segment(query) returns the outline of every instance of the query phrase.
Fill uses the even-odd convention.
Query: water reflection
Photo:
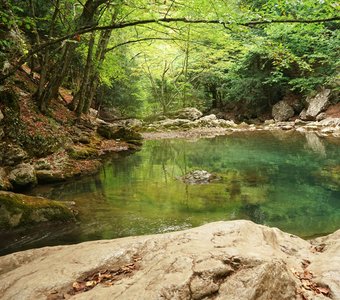
[[[278,227],[289,232],[305,237],[323,234],[337,230],[340,225],[340,177],[337,172],[340,165],[340,151],[338,145],[310,135],[306,137],[298,133],[286,135],[282,133],[245,133],[196,141],[174,140],[146,141],[142,151],[123,158],[116,158],[107,164],[99,175],[65,184],[61,184],[34,190],[34,194],[61,200],[75,201],[79,214],[79,224],[64,227],[59,230],[46,227],[40,237],[28,230],[6,237],[6,245],[13,245],[10,251],[22,248],[54,244],[154,233],[187,228],[212,221],[238,219],[249,219],[259,223]],[[196,185],[187,185],[176,178],[196,169],[206,170],[219,176],[221,180],[210,184]],[[20,245],[20,237],[24,237],[26,241]]]

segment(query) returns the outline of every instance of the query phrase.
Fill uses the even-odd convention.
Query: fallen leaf
[[[96,284],[97,286],[97,281],[91,280],[93,281],[87,281],[85,285],[87,286],[85,287],[91,287],[91,288],[95,286]]]
[[[83,290],[86,286],[84,282],[79,282],[77,281],[72,284],[73,289],[77,292]]]
[[[330,289],[326,287],[317,287],[316,289],[317,293],[321,293],[326,296],[330,295]]]

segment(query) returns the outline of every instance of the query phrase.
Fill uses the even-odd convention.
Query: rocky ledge
[[[22,194],[0,191],[0,231],[8,230],[16,227],[34,225],[45,222],[70,222],[75,221],[75,212],[72,208],[73,203],[67,202],[55,201],[40,197],[27,196]]]
[[[0,258],[0,293],[3,299],[179,299],[276,299],[340,299],[340,230],[328,236],[309,241],[304,240],[274,228],[257,225],[249,221],[230,221],[213,223],[185,231],[149,236],[133,237],[111,240],[90,242],[69,246],[50,247],[15,253]]]

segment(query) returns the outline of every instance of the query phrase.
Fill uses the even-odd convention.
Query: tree
[[[5,1],[4,9],[0,16],[6,20],[8,28],[21,30],[25,32],[31,44],[37,44],[31,49],[25,49],[21,57],[10,58],[13,68],[0,78],[4,80],[19,66],[38,54],[40,69],[40,81],[36,96],[40,109],[45,113],[48,109],[50,100],[57,95],[60,86],[68,75],[74,60],[80,56],[81,66],[83,70],[78,87],[76,87],[73,108],[77,110],[78,116],[88,111],[100,82],[102,68],[109,50],[120,44],[125,45],[134,40],[169,39],[184,41],[174,46],[182,53],[182,64],[172,66],[174,71],[169,78],[171,64],[174,58],[168,57],[167,64],[163,64],[163,76],[161,73],[158,83],[162,96],[163,110],[167,110],[170,102],[174,103],[174,91],[178,92],[183,105],[187,105],[191,96],[195,93],[209,92],[214,106],[220,105],[228,94],[227,84],[231,76],[237,76],[236,68],[224,67],[218,68],[212,63],[199,74],[199,68],[192,67],[201,48],[193,46],[198,39],[194,31],[203,33],[203,44],[210,40],[214,41],[214,35],[209,29],[219,27],[225,31],[230,31],[248,37],[250,32],[254,42],[264,36],[264,40],[279,44],[265,28],[275,28],[277,24],[323,23],[330,27],[336,27],[340,18],[337,13],[339,8],[337,2],[329,0],[315,3],[315,1],[253,1],[248,2],[235,0],[226,2],[221,0],[157,1],[150,2],[143,0],[130,1],[88,0],[82,4],[74,0],[55,0],[40,11],[39,0],[30,0],[29,5],[20,3],[14,6]],[[275,58],[275,51],[269,51],[268,56],[272,61],[273,67],[267,81],[279,80],[279,64],[275,65],[279,60]],[[225,61],[230,61],[229,48],[227,56],[217,59],[218,64]],[[251,41],[246,41],[244,50],[250,52]],[[236,44],[238,37],[228,37],[228,41]],[[119,42],[119,36],[124,36],[129,40]],[[28,19],[20,25],[21,16]],[[223,52],[224,44],[217,50]],[[34,24],[33,28],[28,28],[30,23]],[[166,95],[171,89],[171,97]],[[289,49],[289,53],[294,53],[293,49]],[[214,56],[210,53],[208,59]],[[290,86],[295,82],[290,81]],[[5,46],[8,50],[10,45]]]

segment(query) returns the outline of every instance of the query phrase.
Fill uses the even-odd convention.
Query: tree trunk
[[[63,54],[57,65],[57,67],[46,86],[42,84],[43,88],[43,92],[38,99],[39,107],[42,112],[46,113],[51,100],[56,97],[57,97],[59,90],[64,78],[66,77],[69,67],[71,61],[75,50],[78,44],[72,43],[66,43]],[[80,17],[76,23],[75,31],[85,27],[94,25],[94,17],[97,12],[98,7],[102,4],[108,0],[87,0],[83,7],[82,13]],[[44,64],[48,64],[47,60]]]
[[[94,57],[94,61],[91,66],[91,79],[89,83],[85,106],[82,113],[87,114],[93,102],[94,98],[96,94],[99,83],[99,70],[105,58],[106,52],[112,33],[112,28],[111,30],[101,31],[99,39],[97,46],[96,52]],[[115,11],[112,17],[111,24],[115,24],[114,23],[119,12],[119,6]]]
[[[90,78],[93,61],[93,51],[95,39],[95,35],[94,31],[91,35],[88,48],[88,51],[86,63],[83,76],[82,83],[79,93],[79,99],[76,111],[78,119],[81,115],[85,107],[88,111],[90,105],[88,100],[86,100],[86,95],[88,90],[89,80]]]

